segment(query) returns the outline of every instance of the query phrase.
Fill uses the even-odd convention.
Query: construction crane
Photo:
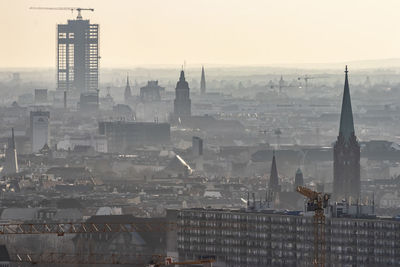
[[[308,88],[308,81],[312,79],[316,79],[325,78],[327,77],[319,76],[318,77],[314,76],[304,75],[305,76],[298,77],[299,82],[300,80],[304,80],[305,82],[305,86],[307,90]]]
[[[163,255],[122,254],[92,253],[89,254],[73,253],[46,252],[41,254],[29,253],[23,253],[11,254],[11,261],[18,263],[45,264],[63,264],[70,265],[89,264],[112,265],[116,265],[145,266],[158,267],[162,266],[183,265],[201,264],[205,267],[211,267],[215,259],[205,259],[185,261],[173,261],[172,257],[163,256]]]
[[[325,221],[324,208],[327,207],[330,196],[329,194],[314,191],[306,187],[301,186],[297,186],[296,191],[308,198],[307,207],[307,211],[314,211],[313,221],[314,227],[314,250],[313,265],[316,267],[325,267]]]
[[[77,16],[77,20],[82,20],[81,10],[82,11],[90,11],[94,12],[94,10],[93,8],[89,8],[73,7],[30,7],[30,9],[35,10],[69,10],[72,12],[76,11],[78,12]]]

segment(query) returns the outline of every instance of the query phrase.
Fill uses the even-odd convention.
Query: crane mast
[[[314,249],[313,266],[318,267],[325,267],[325,248],[326,244],[325,237],[325,219],[324,208],[327,207],[330,196],[329,194],[322,194],[324,193],[314,191],[306,187],[298,186],[295,190],[304,196],[308,198],[307,207],[307,211],[314,211],[313,222],[314,230]]]

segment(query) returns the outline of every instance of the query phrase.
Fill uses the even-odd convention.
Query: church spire
[[[279,192],[280,190],[279,182],[279,178],[276,164],[275,151],[273,151],[273,155],[271,168],[269,185],[269,189],[270,189],[275,192]]]
[[[202,66],[201,79],[200,87],[201,93],[201,94],[205,94],[206,90],[206,84],[205,75],[204,66]]]
[[[348,71],[347,66],[346,64],[345,72],[345,76],[344,91],[343,96],[341,113],[340,122],[339,137],[341,134],[346,142],[350,141],[351,136],[355,134],[354,126],[352,109],[351,104],[350,92],[348,80]]]
[[[129,77],[127,74],[127,81],[125,90],[124,94],[125,102],[128,102],[132,95],[131,90],[130,84],[129,81]]]

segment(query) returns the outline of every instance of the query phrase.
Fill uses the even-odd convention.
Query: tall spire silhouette
[[[124,95],[125,102],[128,102],[129,100],[132,96],[131,88],[130,85],[129,81],[129,77],[127,74],[127,79]]]
[[[351,102],[349,85],[348,80],[348,69],[346,64],[345,73],[345,79],[343,97],[342,101],[342,105],[340,121],[339,135],[341,134],[346,142],[350,141],[351,136],[355,134],[354,126],[352,109]]]
[[[16,147],[15,142],[14,132],[14,128],[12,128],[12,133],[11,137],[8,142],[8,146],[5,153],[5,161],[4,168],[2,172],[3,175],[18,173],[19,169],[18,168],[18,163]]]
[[[204,95],[206,92],[206,84],[205,75],[204,66],[202,66],[201,79],[200,87],[201,93],[202,94]]]
[[[279,180],[278,172],[276,162],[275,151],[273,151],[273,156],[272,161],[270,174],[269,189],[273,191],[274,192],[278,192],[280,191]]]
[[[345,72],[345,77],[344,88],[340,121],[339,134],[335,143],[333,151],[334,153],[334,168],[333,191],[333,200],[340,201],[343,199],[350,199],[354,201],[358,201],[360,194],[360,146],[355,135],[352,109],[351,105],[350,92],[348,78],[348,69],[346,65]]]

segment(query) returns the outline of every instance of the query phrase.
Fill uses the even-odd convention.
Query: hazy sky
[[[225,64],[246,65],[251,64],[264,65],[285,63],[338,62],[367,59],[400,58],[400,0],[337,0],[333,1],[309,0],[81,0],[0,0],[0,33],[0,67],[54,67],[56,63],[56,25],[76,16],[67,11],[47,11],[29,10],[29,6],[75,6],[95,8],[95,12],[83,12],[84,18],[90,18],[92,23],[100,23],[100,41],[101,67],[124,67],[148,64],[181,64],[185,59],[188,64]]]

